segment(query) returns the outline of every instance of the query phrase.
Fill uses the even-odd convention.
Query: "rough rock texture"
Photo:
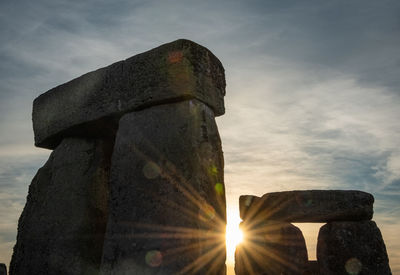
[[[19,220],[17,242],[15,246],[10,266],[10,275],[43,274],[98,274],[102,251],[107,217],[107,210],[110,146],[108,142],[101,140],[90,140],[75,138],[66,138],[54,151],[47,162],[37,173],[30,186],[26,205]]]
[[[111,188],[110,213],[107,229],[102,265],[102,274],[225,274],[225,245],[224,234],[226,219],[225,206],[225,194],[223,176],[223,158],[220,139],[215,122],[213,110],[197,100],[190,100],[172,104],[161,105],[125,115],[121,119],[113,154],[110,183]]]
[[[191,41],[181,39],[158,47],[151,50],[81,76],[71,81],[54,88],[36,98],[33,107],[33,124],[36,146],[54,149],[65,136],[106,136],[116,128],[120,117],[125,113],[155,105],[195,98],[205,103],[213,109],[215,115],[222,115],[224,111],[225,80],[223,67],[219,60],[207,49]]]
[[[268,193],[261,197],[251,196],[241,196],[239,200],[240,210],[240,215],[242,219],[249,219],[262,221],[267,220],[275,220],[293,222],[320,222],[320,223],[332,221],[349,221],[370,220],[373,215],[373,205],[374,199],[372,195],[368,193],[360,191],[330,190],[309,190],[307,191],[292,191]]]
[[[304,238],[299,228],[289,223],[277,223],[267,222],[256,226],[250,222],[248,221],[242,223],[242,229],[246,237],[242,243],[237,248],[235,254],[235,271],[236,275],[258,275],[283,274],[287,275],[291,274],[296,275],[301,274],[305,269],[308,262],[308,256]]]
[[[331,222],[321,227],[318,238],[317,253],[317,257],[320,268],[320,274],[343,274],[382,275],[391,274],[386,248],[379,230],[374,221],[365,221],[361,222]]]
[[[7,275],[7,269],[5,264],[1,263],[0,264],[0,275]]]

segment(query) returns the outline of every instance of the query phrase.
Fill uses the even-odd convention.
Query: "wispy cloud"
[[[257,67],[238,78],[233,75],[235,95],[227,99],[227,115],[218,119],[225,152],[226,168],[226,179],[229,206],[237,204],[237,197],[242,194],[250,194],[261,195],[268,192],[298,189],[352,189],[370,192],[375,196],[375,216],[388,244],[388,250],[394,268],[398,268],[397,252],[398,242],[391,229],[400,227],[399,182],[398,164],[400,132],[400,125],[398,125],[400,97],[385,87],[361,85],[359,81],[339,72],[332,72],[328,69],[316,72],[306,69],[294,70],[291,64],[277,69],[262,60],[250,62]],[[309,235],[305,230],[306,238],[313,240],[314,236]]]
[[[375,215],[387,241],[392,264],[396,262],[395,272],[400,270],[399,243],[394,234],[399,228],[400,137],[399,117],[400,25],[398,18],[400,3],[396,1],[347,1],[323,2],[315,0],[297,2],[252,0],[248,1],[136,1],[120,0],[111,2],[103,0],[67,1],[40,0],[36,1],[1,1],[0,6],[0,158],[1,211],[3,220],[0,241],[8,244],[0,247],[11,247],[12,234],[17,233],[15,225],[27,192],[27,187],[34,173],[43,163],[48,151],[32,148],[33,138],[31,123],[31,101],[41,93],[82,74],[178,38],[188,38],[208,47],[220,58],[226,69],[227,82],[226,115],[217,119],[221,134],[225,154],[227,191],[229,207],[237,208],[237,195],[247,193],[260,195],[271,191],[318,188],[329,189],[358,189],[372,192],[376,198]],[[10,255],[2,250],[0,255]]]

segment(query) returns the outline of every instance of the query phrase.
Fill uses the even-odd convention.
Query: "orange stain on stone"
[[[183,52],[181,51],[173,51],[168,54],[168,59],[169,63],[174,63],[181,62],[183,58]]]

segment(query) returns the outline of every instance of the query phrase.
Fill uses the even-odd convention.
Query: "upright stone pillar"
[[[89,139],[67,138],[54,150],[47,162],[37,173],[30,186],[26,205],[19,220],[17,242],[15,246],[10,266],[10,275],[43,274],[97,274],[99,269],[107,218],[108,182],[110,153],[111,149],[106,141]]]
[[[385,245],[381,233],[379,229],[374,221],[361,221],[357,222],[330,222],[320,228],[317,247],[317,257],[320,269],[320,274],[341,274],[390,275],[391,271]]]
[[[305,268],[308,261],[307,251],[303,235],[299,228],[287,222],[271,221],[257,221],[249,219],[243,222],[241,227],[246,237],[242,243],[237,246],[235,253],[235,271],[236,275],[253,275],[276,274],[296,275],[301,274]]]
[[[195,99],[176,103],[156,106],[126,115],[121,119],[112,159],[111,182],[110,216],[107,229],[102,266],[103,274],[225,274],[225,251],[224,234],[226,220],[225,207],[225,193],[223,181],[223,159],[220,139],[214,119],[214,112],[205,104]]]

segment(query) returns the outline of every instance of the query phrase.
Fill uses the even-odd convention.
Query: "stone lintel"
[[[350,190],[308,190],[304,191],[291,191],[268,193],[261,197],[246,195],[239,198],[240,212],[240,217],[244,220],[253,220],[261,222],[265,220],[274,220],[292,222],[318,222],[322,223],[332,221],[351,221],[368,220],[372,219],[373,213],[373,205],[374,199],[372,195],[366,192]]]
[[[36,98],[33,105],[33,126],[35,137],[35,145],[39,147],[54,149],[65,136],[101,136],[115,134],[119,119],[125,113],[146,108],[150,106],[195,98],[201,101],[210,107],[216,116],[224,114],[225,79],[223,66],[216,56],[204,47],[188,40],[181,39],[166,44],[103,68],[90,72],[50,90]]]

